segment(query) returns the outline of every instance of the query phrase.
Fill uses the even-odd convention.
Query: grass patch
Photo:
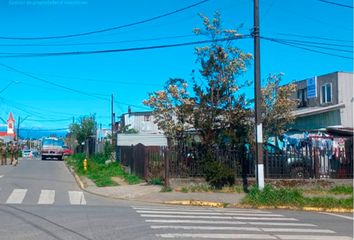
[[[75,154],[67,159],[67,163],[74,168],[75,172],[79,175],[86,176],[92,180],[98,187],[113,186],[119,185],[110,178],[117,176],[122,178],[129,184],[136,184],[141,182],[138,176],[126,173],[121,165],[116,163],[104,164],[105,161],[102,155],[94,155],[92,158],[88,159],[88,163],[87,172],[84,171],[83,162],[86,157],[82,154]]]
[[[298,189],[284,188],[276,188],[270,185],[266,185],[262,192],[256,188],[258,187],[253,187],[244,199],[243,204],[255,206],[267,206],[274,207],[281,206],[300,207],[298,208],[305,207],[332,208],[342,208],[353,209],[353,197],[349,198],[341,199],[337,199],[333,197],[304,197],[302,191]]]
[[[160,192],[171,192],[174,190],[170,187],[163,186]]]
[[[163,185],[164,183],[163,179],[159,178],[154,178],[150,179],[148,183],[151,185]]]
[[[329,190],[329,193],[336,194],[340,194],[353,195],[353,186],[347,185],[342,185],[333,187]]]

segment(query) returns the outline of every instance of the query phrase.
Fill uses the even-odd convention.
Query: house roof
[[[7,122],[11,122],[9,121],[15,122],[14,118],[13,117],[12,112],[10,112]]]
[[[294,111],[293,112],[294,116],[297,117],[303,117],[310,116],[318,114],[332,111],[340,109],[345,107],[345,104],[343,103],[339,103],[341,104],[337,104],[324,107],[310,107],[298,109]]]

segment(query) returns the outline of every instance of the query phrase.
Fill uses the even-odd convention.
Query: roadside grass
[[[98,187],[113,186],[119,185],[111,178],[117,176],[125,180],[129,184],[137,184],[142,181],[135,175],[129,174],[125,172],[122,166],[116,163],[105,164],[105,159],[100,156],[95,155],[89,159],[86,173],[83,166],[83,162],[85,158],[85,154],[75,154],[67,159],[67,163],[72,166],[77,174],[82,176],[86,176],[94,182]]]
[[[338,199],[333,197],[322,196],[310,197],[305,197],[302,190],[295,188],[276,188],[270,185],[266,185],[262,191],[258,190],[255,186],[250,189],[250,191],[243,200],[242,204],[249,205],[256,207],[264,206],[271,207],[287,206],[300,208],[304,207],[325,208],[338,208],[353,209],[353,197],[343,198]]]

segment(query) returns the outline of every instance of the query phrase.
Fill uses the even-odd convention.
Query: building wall
[[[341,125],[341,120],[340,111],[342,110],[334,110],[336,111],[332,111],[318,114],[304,117],[299,117],[295,119],[294,123],[291,127],[294,129],[305,130],[310,130],[324,128],[331,126]]]
[[[353,81],[354,81],[352,73],[339,72],[338,74],[339,78],[338,85],[338,95],[339,103],[343,103],[345,104],[345,108],[341,109],[340,113],[343,127],[354,128],[353,123],[354,119],[353,117],[354,97],[353,88],[354,86]]]
[[[317,93],[317,97],[315,98],[306,99],[308,104],[307,107],[324,106],[326,106],[338,104],[339,101],[338,96],[338,74],[341,74],[337,72],[334,73],[332,73],[320,76],[317,77],[317,87],[316,85]],[[321,93],[322,95],[321,86],[327,83],[331,83],[332,85],[332,101],[331,103],[321,104]],[[298,81],[294,83],[297,87],[297,90],[300,89],[304,89],[307,87],[307,83],[306,79],[304,80]],[[292,99],[297,99],[297,91],[292,95]]]
[[[131,114],[125,114],[124,117],[124,124],[125,126],[130,125],[129,128],[133,128],[139,131],[139,133],[161,133],[162,131],[158,129],[158,125],[154,123],[154,118],[153,116],[149,114],[143,115],[141,114],[137,115],[133,113]]]

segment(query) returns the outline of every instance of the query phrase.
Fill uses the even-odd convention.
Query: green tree
[[[292,99],[291,95],[295,92],[296,88],[294,84],[290,84],[281,86],[280,85],[282,78],[282,74],[269,74],[265,88],[262,89],[262,118],[264,133],[264,140],[267,141],[268,137],[272,136],[277,137],[283,134],[286,128],[292,123],[294,119],[294,115],[292,113],[296,105],[296,100]]]
[[[88,116],[83,116],[79,118],[78,123],[74,123],[70,125],[69,130],[70,130],[70,134],[75,137],[78,142],[78,144],[80,144],[84,142],[92,136],[96,134],[96,130],[97,128],[96,124],[95,117],[94,115],[90,115]]]

